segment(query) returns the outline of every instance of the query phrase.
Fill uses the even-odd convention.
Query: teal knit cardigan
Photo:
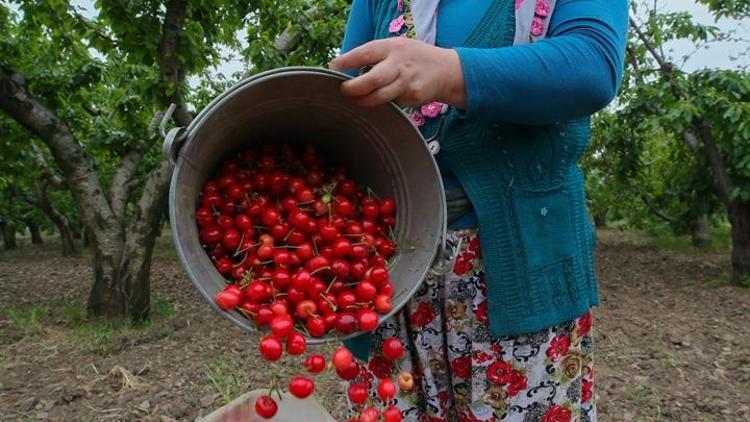
[[[478,216],[488,300],[488,315],[491,334],[496,337],[524,334],[537,331],[582,315],[599,302],[593,264],[595,236],[590,222],[585,199],[583,177],[578,162],[590,139],[590,118],[539,126],[527,126],[467,117],[454,109],[448,114],[439,157],[441,168],[455,175],[469,197]],[[462,47],[495,48],[512,45],[514,34],[513,0],[493,1],[486,13]],[[390,1],[376,2],[374,10],[376,38],[388,37],[388,22],[393,19],[395,10]],[[364,335],[345,343],[360,359],[367,355],[370,336]]]

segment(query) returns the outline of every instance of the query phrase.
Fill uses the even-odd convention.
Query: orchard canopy
[[[340,46],[349,4],[342,0],[239,1],[166,0],[72,2],[52,1],[9,1],[0,5],[0,220],[5,248],[13,248],[17,234],[28,232],[36,242],[42,242],[42,233],[58,232],[63,254],[76,254],[85,245],[90,248],[93,270],[87,309],[91,316],[145,320],[150,310],[149,279],[154,241],[166,222],[166,199],[172,164],[161,157],[158,124],[166,107],[175,103],[174,124],[184,126],[210,100],[239,79],[259,71],[287,65],[325,66]],[[593,119],[593,139],[584,165],[592,217],[596,224],[647,229],[666,227],[678,234],[691,234],[696,245],[710,241],[711,226],[730,226],[733,281],[750,285],[750,77],[747,72],[747,42],[732,24],[750,16],[750,0],[701,0],[718,23],[697,19],[688,12],[674,12],[658,1],[633,1],[625,78],[617,101]],[[730,42],[739,49],[732,66],[719,68],[708,63],[696,70],[686,71],[684,59],[670,49],[676,42],[699,50],[718,42]]]

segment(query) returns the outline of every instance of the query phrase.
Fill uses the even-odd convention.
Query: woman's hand
[[[336,58],[329,63],[329,68],[340,71],[351,69],[358,69],[370,65],[374,66],[368,73],[342,83],[342,93],[352,97],[357,104],[364,106],[375,106],[393,100],[403,106],[417,106],[433,101],[447,103],[461,108],[465,107],[466,100],[462,69],[458,55],[455,50],[436,47],[422,42],[402,37],[371,41]]]

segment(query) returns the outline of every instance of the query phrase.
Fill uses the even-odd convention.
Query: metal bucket
[[[393,311],[381,317],[381,321],[397,312],[416,291],[433,264],[439,264],[446,224],[445,198],[439,171],[423,137],[403,112],[393,103],[373,108],[362,108],[354,105],[340,93],[340,83],[350,76],[325,69],[309,68],[284,68],[253,76],[238,83],[216,98],[185,128],[173,128],[165,136],[164,153],[177,163],[172,176],[169,200],[170,220],[176,251],[191,281],[213,308],[238,326],[248,330],[256,330],[256,325],[236,311],[226,312],[219,309],[212,298],[227,284],[201,246],[194,216],[199,193],[204,183],[213,173],[220,160],[229,152],[268,142],[312,143],[334,161],[347,166],[353,179],[370,187],[378,194],[393,197],[397,204],[395,235],[398,248],[391,274],[394,291]],[[309,340],[313,344],[334,338],[343,339],[362,334],[356,332],[344,337],[329,336]]]

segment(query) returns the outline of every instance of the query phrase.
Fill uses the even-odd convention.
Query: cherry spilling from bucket
[[[349,177],[345,168],[333,166],[312,146],[297,147],[268,144],[231,155],[221,162],[215,175],[203,184],[195,216],[201,244],[227,284],[214,298],[216,305],[224,311],[237,311],[267,331],[258,346],[259,354],[269,362],[277,362],[285,352],[292,357],[304,354],[308,338],[345,335],[377,328],[381,316],[392,311],[393,290],[388,269],[397,248],[394,236],[396,204],[392,198],[379,197],[369,188],[359,185]],[[360,373],[360,367],[346,348],[342,347],[331,354],[331,366],[322,354],[313,354],[302,360],[309,376],[333,369],[344,380],[354,380]],[[348,396],[353,403],[362,405],[359,420],[377,420],[381,414],[389,421],[400,420],[400,412],[392,406],[381,411],[369,397],[369,385],[353,384]],[[256,413],[265,418],[272,418],[279,409],[271,394],[278,391],[278,378],[273,378],[268,395],[260,396],[255,405]],[[289,383],[289,392],[302,400],[314,392],[314,380],[298,374]],[[384,378],[377,384],[377,396],[384,405],[396,396],[396,383]],[[403,357],[403,347],[398,339],[389,339],[382,352],[387,359],[398,361]]]

